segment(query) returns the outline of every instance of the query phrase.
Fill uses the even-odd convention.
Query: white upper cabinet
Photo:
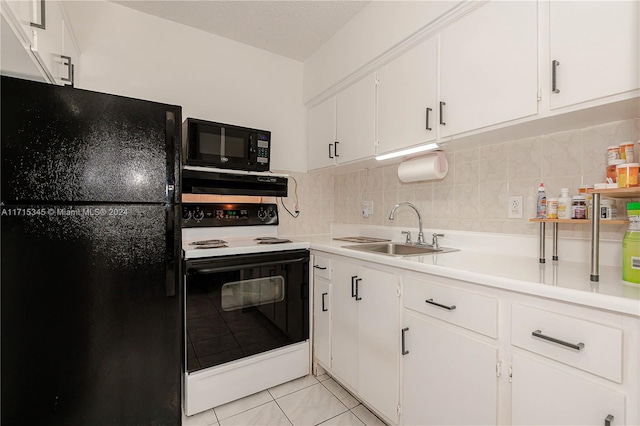
[[[70,84],[71,66],[72,61],[77,63],[78,53],[71,31],[69,23],[65,16],[61,2],[54,0],[44,1],[2,1],[2,8],[3,22],[8,24],[13,34],[12,39],[17,41],[22,47],[22,52],[15,49],[5,51],[3,41],[2,64],[2,70],[3,74],[24,78],[29,78],[61,85]],[[3,39],[6,35],[3,29]]]
[[[308,110],[308,167],[312,170],[366,158],[375,154],[375,101],[376,91],[374,74],[371,74],[343,90],[335,96]]]
[[[550,11],[549,31],[550,43],[550,55],[546,69],[552,74],[550,80],[550,102],[551,110],[626,92],[640,88],[639,49],[639,1],[551,1],[549,5]]]
[[[335,96],[308,110],[308,168],[311,170],[327,167],[335,164],[334,149],[336,138],[336,99]]]
[[[375,152],[375,99],[376,91],[374,74],[370,74],[341,92],[337,96],[337,143],[334,153],[338,164],[373,156]]]
[[[378,100],[377,104],[378,112],[378,154],[384,153],[436,139],[437,119],[437,41],[434,37],[422,43],[379,69],[377,74],[378,84]]]
[[[440,60],[440,106],[442,113],[440,120],[440,134],[444,137],[537,114],[538,110],[537,101],[538,82],[537,69],[537,3],[532,1],[493,1],[487,3],[445,28],[441,33]]]

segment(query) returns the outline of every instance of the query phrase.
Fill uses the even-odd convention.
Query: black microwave
[[[187,118],[183,123],[183,130],[182,134],[183,162],[187,165],[262,172],[270,170],[270,148],[271,132],[267,131],[195,119]]]

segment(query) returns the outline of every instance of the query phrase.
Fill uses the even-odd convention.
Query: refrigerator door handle
[[[166,296],[171,297],[176,296],[177,277],[176,272],[175,236],[175,205],[168,205],[166,209],[166,229],[165,233],[166,243]]]
[[[174,199],[176,194],[175,189],[175,159],[176,161],[175,152],[176,141],[175,128],[176,130],[175,113],[172,111],[166,111],[165,119],[166,119],[165,129],[166,157],[167,161],[166,168],[167,173],[166,192],[166,201],[171,203],[180,201]]]

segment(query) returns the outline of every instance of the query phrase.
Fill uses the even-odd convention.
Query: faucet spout
[[[389,220],[394,220],[395,213],[398,208],[402,206],[406,206],[413,209],[417,215],[419,223],[419,231],[418,238],[415,244],[418,245],[426,245],[424,238],[422,220],[421,215],[419,211],[416,206],[411,203],[407,202],[403,202],[395,205],[392,209],[389,216]]]

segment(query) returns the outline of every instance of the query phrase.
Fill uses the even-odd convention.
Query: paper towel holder
[[[429,180],[435,180],[444,178],[448,172],[448,163],[445,152],[441,151],[434,151],[425,155],[409,157],[403,160],[398,167],[398,177],[403,182],[411,182]]]

